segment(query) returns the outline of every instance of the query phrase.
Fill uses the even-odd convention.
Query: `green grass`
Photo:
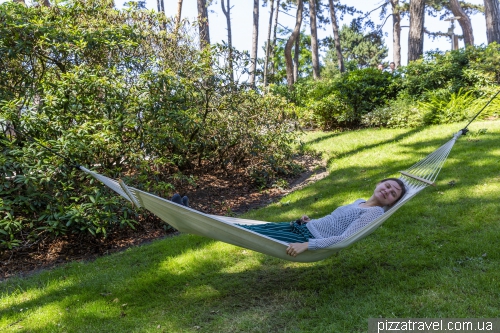
[[[0,284],[0,332],[366,332],[368,317],[422,317],[473,317],[492,318],[500,316],[500,260],[498,252],[500,179],[500,121],[472,123],[473,134],[458,140],[438,178],[437,187],[426,189],[403,207],[372,235],[326,260],[310,264],[292,263],[197,236],[185,235],[170,238],[101,258],[91,263],[75,262],[25,278],[12,278]],[[370,195],[378,179],[396,175],[448,140],[461,124],[452,124],[422,129],[370,130],[342,133],[310,133],[303,139],[307,149],[321,152],[328,162],[329,176],[263,209],[250,212],[245,217],[274,221],[291,220],[304,213],[317,218],[336,207]],[[478,134],[484,127],[487,133]]]

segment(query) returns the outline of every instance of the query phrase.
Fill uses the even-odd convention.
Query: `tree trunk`
[[[233,58],[232,45],[232,32],[231,28],[230,11],[231,9],[230,0],[221,0],[221,4],[222,10],[226,18],[227,25],[228,39],[228,45],[229,49],[228,56],[228,61],[230,73],[230,82],[234,82]],[[227,9],[226,11],[225,1],[227,1]]]
[[[208,16],[208,12],[206,4],[206,0],[197,0],[198,15],[198,19],[200,44],[200,49],[204,49],[205,47],[210,45],[209,27]]]
[[[410,5],[410,27],[408,45],[408,62],[416,60],[420,58],[423,54],[423,36],[424,30],[425,8],[425,0],[411,0]]]
[[[259,12],[259,0],[254,0],[253,17],[253,29],[252,44],[251,63],[250,74],[250,78],[249,82],[252,87],[255,87],[255,80],[257,64],[258,37]]]
[[[160,0],[157,0],[157,6],[158,12],[161,12],[161,7]]]
[[[287,82],[289,89],[293,89],[294,79],[293,70],[293,62],[291,54],[291,50],[295,42],[299,35],[302,20],[303,6],[303,0],[297,0],[297,6],[296,23],[294,29],[285,46],[285,51],[284,49],[286,64]]]
[[[13,0],[13,2],[17,3],[21,3],[26,6],[25,0]]]
[[[273,30],[273,42],[271,52],[271,57],[274,58],[276,48],[277,38],[278,15],[279,13],[280,0],[277,0],[276,5],[276,13]],[[271,71],[273,75],[275,72],[275,66],[274,61],[271,66],[272,71]]]
[[[161,12],[165,13],[164,0],[160,0],[161,10]]]
[[[335,8],[333,2],[333,0],[329,0],[330,13],[334,38],[335,49],[336,51],[338,62],[338,66],[341,73],[345,72],[345,68],[341,49],[340,38],[339,32],[338,25],[335,13]]]
[[[182,10],[183,0],[178,0],[177,9],[177,11],[175,19],[175,28],[176,34],[178,30],[180,25],[181,17]]]
[[[399,4],[399,0],[391,0],[392,9],[393,17],[393,61],[395,64],[396,68],[400,67],[401,65],[401,22],[400,9],[398,8]]]
[[[49,1],[50,0],[42,0],[41,2],[42,6],[46,7],[50,7],[51,5]]]
[[[320,69],[318,49],[317,25],[316,22],[316,0],[309,0],[310,12],[310,18],[311,40],[312,61],[313,71],[313,78],[317,81],[320,77]]]
[[[486,28],[487,40],[488,44],[495,42],[500,43],[500,5],[498,0],[484,0],[484,9],[486,21]]]
[[[470,45],[474,45],[473,31],[470,18],[462,8],[458,0],[450,0],[450,8],[452,12],[455,17],[460,17],[458,20],[462,30],[464,38],[464,42],[466,46]]]
[[[299,33],[296,39],[295,38],[294,53],[294,63],[293,72],[294,82],[297,82],[298,78],[299,70],[299,62],[300,42],[300,31]]]
[[[270,13],[268,31],[268,35],[266,45],[266,51],[264,67],[264,73],[263,77],[264,83],[264,87],[266,87],[268,83],[267,82],[268,70],[270,53],[271,43],[271,38],[272,22],[274,11],[274,0],[270,0]]]

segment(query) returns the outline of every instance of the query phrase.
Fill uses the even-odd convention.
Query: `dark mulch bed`
[[[123,250],[129,247],[146,243],[153,240],[177,235],[176,231],[155,217],[148,216],[142,220],[135,230],[127,229],[115,230],[108,234],[106,238],[95,237],[89,234],[69,235],[53,239],[42,239],[36,243],[29,246],[8,250],[0,251],[0,281],[15,275],[25,276],[43,269],[50,268],[69,261],[87,261],[92,260],[100,256]],[[261,190],[253,185],[251,179],[241,170],[233,170],[229,173],[220,172],[216,173],[201,173],[196,176],[196,186],[177,184],[177,188],[182,195],[187,194],[190,199],[190,206],[203,212],[217,215],[240,214],[252,209],[268,205],[290,192],[326,175],[325,169],[320,160],[310,157],[303,157],[297,162],[303,165],[305,171],[301,174],[286,180],[291,185],[286,189],[272,188]]]

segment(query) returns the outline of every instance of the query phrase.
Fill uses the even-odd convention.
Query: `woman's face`
[[[391,180],[387,180],[380,183],[375,187],[374,195],[378,200],[381,206],[385,206],[392,205],[396,200],[400,198],[402,191],[402,187],[395,181]]]

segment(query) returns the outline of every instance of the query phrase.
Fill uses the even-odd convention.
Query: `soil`
[[[154,240],[177,235],[177,231],[155,217],[149,215],[143,218],[135,230],[128,229],[119,229],[109,233],[106,238],[93,236],[89,234],[67,235],[53,239],[47,238],[31,244],[13,249],[0,251],[0,281],[13,276],[26,276],[41,270],[51,268],[70,261],[91,261],[101,256],[124,250],[132,246],[140,245]],[[296,162],[302,165],[304,169],[302,173],[286,180],[289,184],[286,189],[273,187],[262,190],[254,185],[251,178],[242,170],[235,170],[213,173],[199,172],[195,175],[196,185],[182,184],[174,184],[181,195],[189,195],[190,207],[209,214],[236,216],[253,209],[265,206],[279,199],[289,193],[326,176],[327,172],[322,161],[313,157],[301,156]]]

